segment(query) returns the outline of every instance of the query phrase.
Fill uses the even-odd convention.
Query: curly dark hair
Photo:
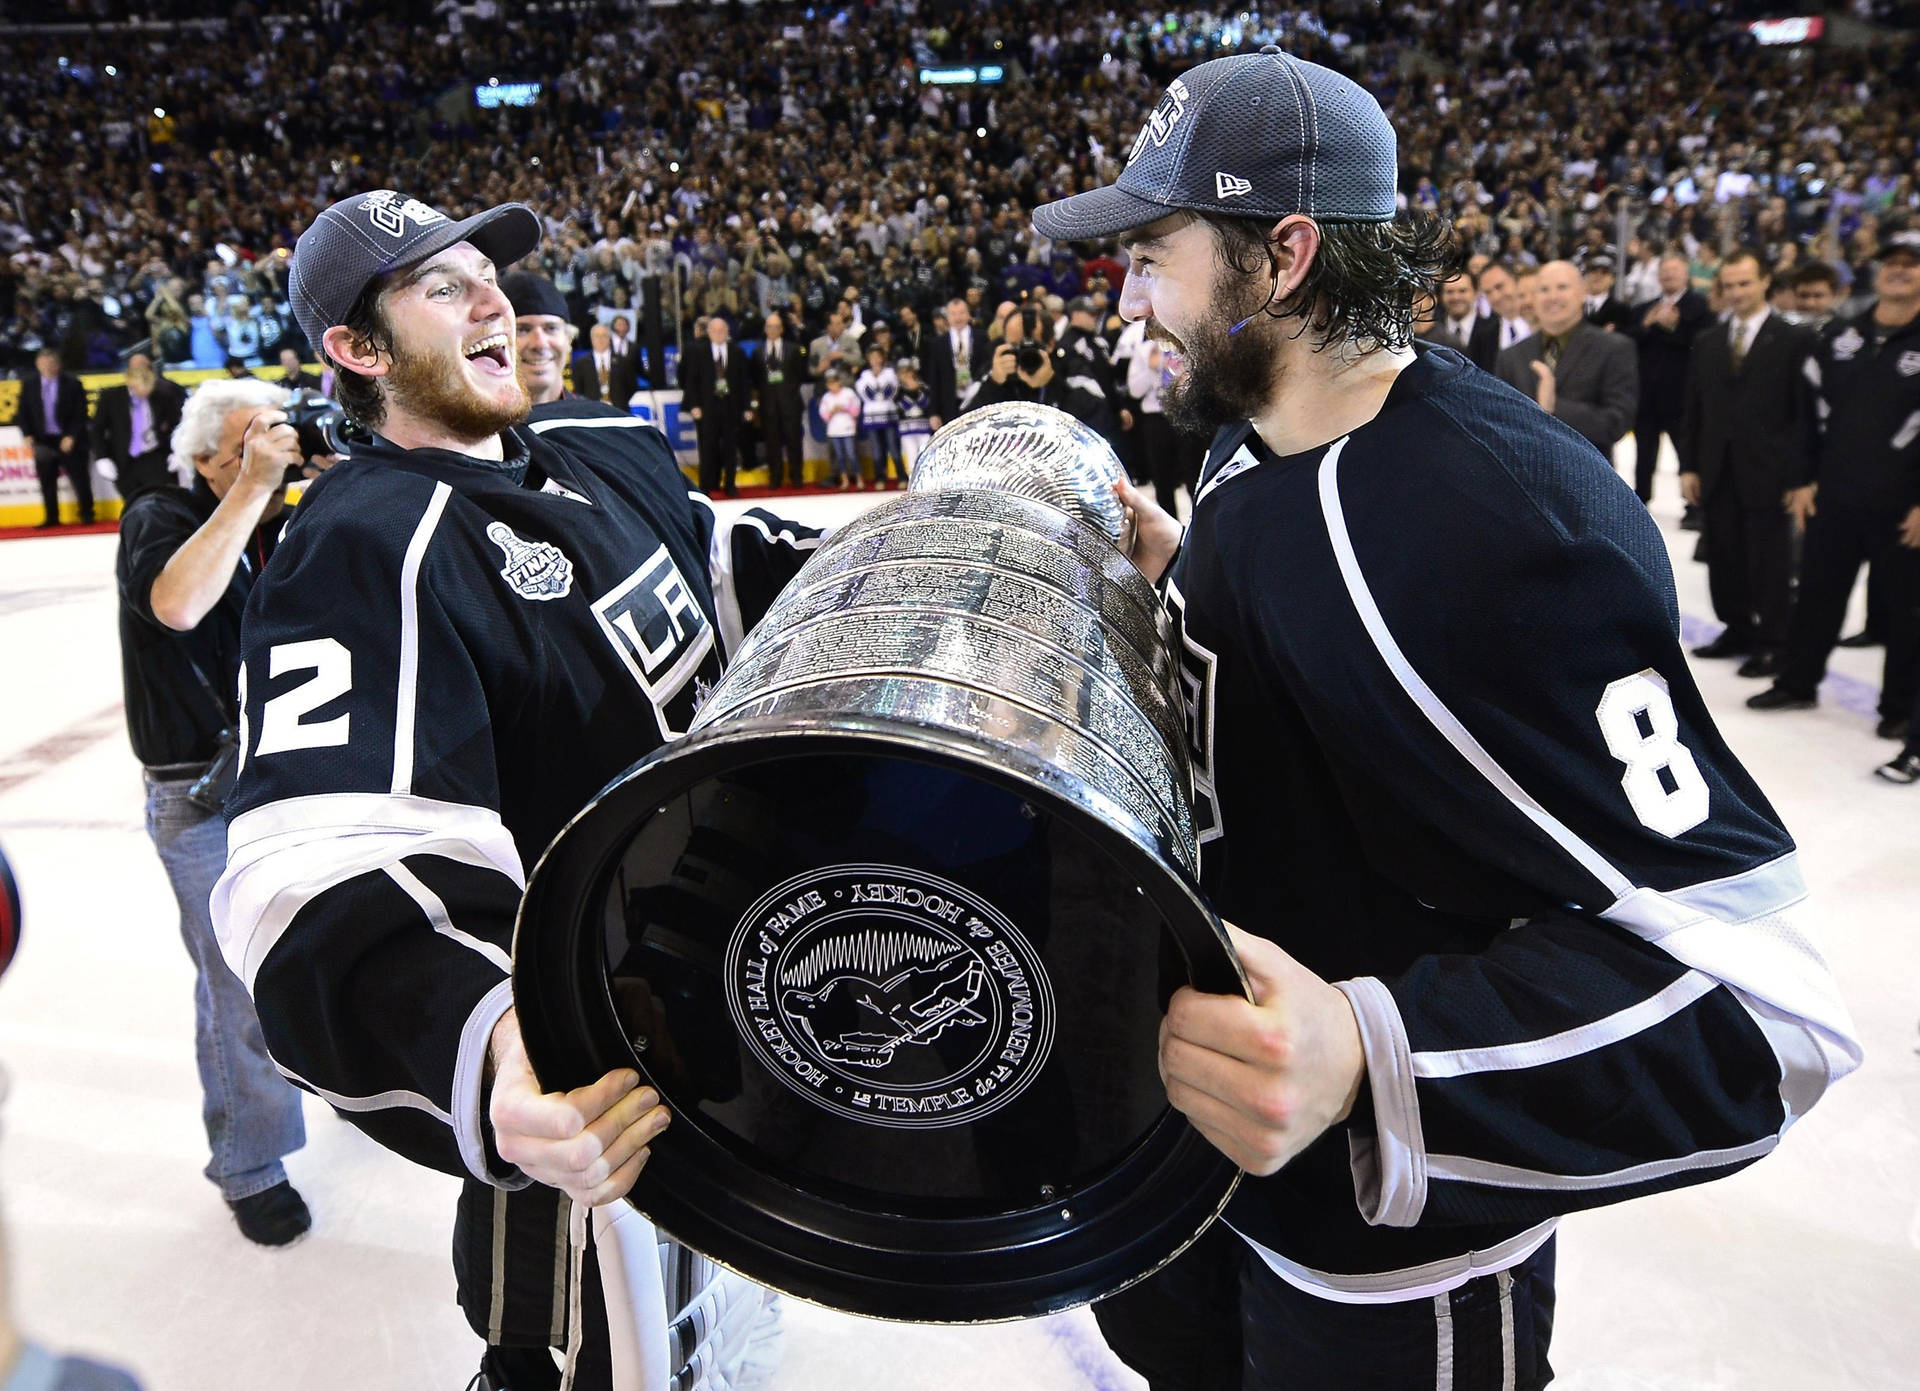
[[[355,424],[367,430],[376,429],[384,420],[386,409],[384,393],[378,380],[360,374],[341,364],[319,344],[315,344],[316,354],[334,366],[334,397]],[[384,282],[377,278],[366,287],[341,322],[361,342],[390,357],[394,350],[393,331],[380,302]]]
[[[1264,312],[1276,319],[1299,319],[1299,332],[1313,331],[1315,352],[1346,344],[1361,352],[1406,347],[1413,339],[1416,316],[1464,262],[1449,224],[1435,215],[1413,210],[1384,223],[1319,221],[1320,246],[1298,290],[1282,304],[1268,306]],[[1271,271],[1274,258],[1268,241],[1275,219],[1232,217],[1198,210],[1193,215],[1212,229],[1221,263],[1246,276]]]

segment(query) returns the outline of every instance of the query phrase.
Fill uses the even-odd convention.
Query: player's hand
[[[1802,487],[1788,490],[1784,497],[1785,509],[1793,519],[1796,525],[1804,527],[1808,518],[1816,514],[1816,505],[1815,498],[1817,485],[1811,484]]]
[[[260,488],[276,489],[283,486],[288,469],[302,467],[306,462],[300,451],[297,431],[290,425],[284,412],[277,410],[260,412],[249,425],[243,437],[243,450],[239,479]]]
[[[1114,492],[1122,504],[1133,536],[1129,557],[1150,583],[1158,583],[1179,547],[1184,531],[1179,521],[1160,507],[1150,491],[1137,488],[1129,480],[1121,479],[1114,482]]]
[[[1536,394],[1536,400],[1543,411],[1552,414],[1557,403],[1557,391],[1554,370],[1544,362],[1537,360],[1530,364],[1538,380]]]
[[[1920,505],[1916,505],[1906,514],[1901,523],[1899,533],[1899,540],[1902,547],[1910,549],[1920,549]]]
[[[1228,926],[1229,936],[1249,979],[1254,998],[1203,994],[1187,986],[1175,993],[1160,1031],[1159,1066],[1170,1102],[1213,1145],[1247,1172],[1260,1177],[1274,1173],[1350,1113],[1367,1071],[1358,1024],[1345,994],[1307,970],[1278,946]]]
[[[1701,506],[1702,489],[1700,476],[1697,472],[1683,471],[1680,475],[1680,484],[1683,500],[1690,506]]]
[[[593,1207],[616,1201],[630,1191],[649,1154],[648,1144],[667,1126],[670,1117],[653,1088],[640,1087],[638,1075],[631,1069],[613,1070],[589,1086],[562,1093],[542,1091],[528,1061],[514,1011],[510,1008],[493,1029],[488,1056],[492,1077],[488,1109],[500,1158],[517,1166],[530,1177]]]

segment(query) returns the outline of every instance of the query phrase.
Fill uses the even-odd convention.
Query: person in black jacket
[[[1474,278],[1463,268],[1440,285],[1438,303],[1439,312],[1432,326],[1423,336],[1424,340],[1454,349],[1483,370],[1494,371],[1499,354],[1500,324],[1491,316],[1478,313],[1478,291]]]
[[[631,355],[614,352],[610,330],[606,325],[596,324],[589,331],[589,348],[577,356],[573,368],[575,393],[582,398],[611,405],[624,412],[637,386],[637,373]]]
[[[129,503],[146,491],[174,483],[169,467],[169,442],[183,412],[186,396],[182,388],[157,373],[151,359],[144,353],[134,353],[126,361],[126,383],[101,390],[91,425],[91,453],[102,476],[113,482],[122,499]]]
[[[944,332],[929,332],[924,362],[933,409],[930,421],[935,430],[965,410],[991,371],[994,352],[983,327],[973,323],[968,301],[957,296],[946,306],[947,324]]]
[[[1862,1052],[1824,961],[1789,918],[1804,896],[1789,836],[1715,728],[1682,652],[1665,543],[1646,510],[1587,439],[1453,353],[1411,345],[1408,323],[1452,255],[1448,230],[1424,214],[1396,216],[1397,142],[1384,112],[1357,83],[1273,47],[1189,68],[1150,115],[1116,184],[1037,208],[1036,230],[1057,241],[1119,237],[1133,259],[1121,305],[1169,350],[1168,412],[1216,434],[1186,531],[1130,484],[1117,489],[1138,525],[1133,561],[1161,585],[1188,725],[1200,882],[1241,956],[1247,995],[1174,991],[1157,1040],[1168,1102],[1247,1173],[1218,1224],[1170,1265],[1093,1309],[1108,1342],[1157,1389],[1537,1391],[1548,1383],[1555,1220],[1568,1211],[1725,1175],[1766,1153]]]
[[[1685,257],[1671,254],[1661,257],[1657,271],[1661,295],[1633,308],[1630,330],[1639,349],[1640,401],[1634,432],[1636,450],[1635,491],[1643,502],[1650,500],[1662,433],[1671,437],[1679,449],[1693,342],[1715,319],[1704,297],[1689,288],[1689,263]],[[1683,456],[1679,466],[1684,473],[1689,465]]]
[[[1920,227],[1896,226],[1885,234],[1877,252],[1877,299],[1858,319],[1833,321],[1819,336],[1810,371],[1818,381],[1813,433],[1787,504],[1806,527],[1799,594],[1776,684],[1747,701],[1752,708],[1766,710],[1812,708],[1862,562],[1883,576],[1889,621],[1877,731],[1882,737],[1914,741],[1912,714],[1920,688],[1920,613],[1920,368]]]
[[[58,480],[64,470],[77,497],[80,523],[91,524],[95,518],[88,449],[88,414],[85,390],[78,378],[62,371],[59,352],[51,347],[41,349],[34,358],[38,376],[23,383],[19,418],[22,431],[32,448],[45,511],[40,528],[59,526]]]
[[[147,826],[178,902],[181,934],[194,966],[195,1045],[210,1158],[205,1170],[250,1242],[284,1246],[310,1229],[310,1213],[286,1174],[282,1159],[305,1143],[300,1094],[274,1069],[251,998],[224,959],[209,916],[209,899],[226,859],[226,825],[218,807],[193,790],[218,759],[234,757],[222,739],[239,725],[237,701],[243,609],[283,529],[287,469],[302,462],[296,435],[279,409],[287,393],[274,383],[252,380],[208,383],[197,391],[170,443],[197,472],[191,491],[167,485],[133,496],[121,519],[116,564],[125,706],[131,743],[144,769]]]
[[[1099,302],[1081,295],[1067,304],[1069,328],[1054,350],[1054,375],[1061,388],[1055,403],[1107,440],[1118,451],[1134,424],[1129,400],[1123,395],[1123,384],[1113,366],[1111,345],[1099,328]]]
[[[969,403],[961,408],[963,412],[1013,400],[1057,405],[1064,389],[1056,370],[1051,320],[1043,306],[1023,305],[1011,311],[1003,321],[1003,340],[994,348],[987,377],[980,382]]]
[[[807,378],[807,355],[805,349],[787,336],[784,316],[774,312],[764,321],[765,339],[754,365],[759,407],[759,419],[770,487],[797,486],[804,484],[803,429],[806,411],[799,391]]]
[[[1786,496],[1803,474],[1804,435],[1812,408],[1803,370],[1813,345],[1812,334],[1774,314],[1767,304],[1768,276],[1757,254],[1745,249],[1727,256],[1718,277],[1729,318],[1698,335],[1691,354],[1681,438],[1683,497],[1703,509],[1708,575],[1714,610],[1726,628],[1717,638],[1693,650],[1697,657],[1746,657],[1738,673],[1746,677],[1776,676],[1786,638],[1791,596],[1791,521]]]
[[[1628,306],[1613,296],[1615,281],[1615,266],[1611,255],[1599,254],[1588,258],[1580,267],[1585,290],[1584,313],[1586,320],[1605,331],[1630,331],[1633,326],[1633,316]]]

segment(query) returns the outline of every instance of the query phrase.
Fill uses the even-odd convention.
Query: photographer
[[[124,695],[130,738],[145,771],[148,828],[179,903],[182,935],[195,966],[196,1051],[211,1160],[206,1169],[248,1240],[271,1247],[291,1243],[310,1227],[309,1211],[288,1180],[281,1159],[305,1143],[300,1098],[269,1059],[252,1001],[222,957],[209,916],[209,897],[226,861],[226,827],[220,809],[234,773],[241,621],[248,595],[282,532],[288,471],[302,464],[298,435],[279,408],[287,393],[271,383],[249,379],[210,382],[190,397],[172,439],[173,458],[197,474],[191,491],[164,485],[136,496],[122,516],[117,560]]]
[[[1050,318],[1041,306],[1029,304],[1016,308],[1004,321],[1004,341],[994,349],[989,378],[983,382],[966,411],[1009,401],[1053,403],[1055,371],[1052,348],[1052,327]]]

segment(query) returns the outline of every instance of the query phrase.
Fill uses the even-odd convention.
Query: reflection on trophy
[[[1236,964],[1197,886],[1185,727],[1156,594],[1123,553],[1118,462],[1102,438],[1057,409],[1013,403],[968,414],[939,432],[918,461],[912,487],[830,537],[743,645],[687,735],[623,774],[556,839],[529,882],[515,952],[515,996],[531,1059],[549,1087],[636,1065],[676,1113],[630,1199],[666,1232],[763,1284],[860,1314],[923,1321],[973,1321],[1045,1314],[1115,1292],[1177,1255],[1226,1204],[1238,1172],[1168,1107],[1156,1070],[1156,1030],[1166,997],[1183,983],[1216,992],[1241,989]]]

